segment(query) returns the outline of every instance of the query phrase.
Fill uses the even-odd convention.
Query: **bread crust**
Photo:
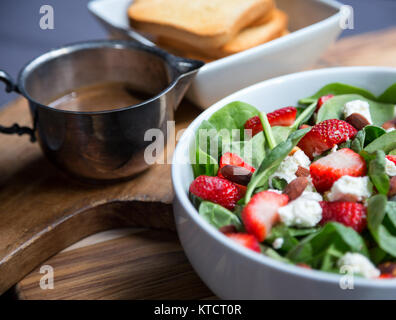
[[[158,36],[176,40],[181,39],[185,43],[205,49],[219,48],[229,41],[241,30],[251,24],[269,11],[273,0],[194,0],[190,1],[180,0],[140,0],[135,2],[128,8],[128,15],[131,26],[139,30]]]
[[[272,14],[271,19],[265,23],[261,25],[246,28],[239,33],[230,41],[220,48],[205,48],[193,46],[187,43],[165,37],[159,37],[157,43],[166,49],[173,48],[187,57],[199,58],[199,60],[207,61],[211,59],[221,58],[259,45],[287,34],[288,17],[283,11],[276,9]]]

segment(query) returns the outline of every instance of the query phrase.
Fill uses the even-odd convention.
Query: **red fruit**
[[[258,115],[253,117],[247,120],[244,126],[245,129],[248,130],[252,130],[252,136],[253,136],[262,131],[263,131],[263,129],[261,121]]]
[[[322,219],[319,223],[322,225],[330,221],[335,221],[352,228],[356,231],[360,233],[364,230],[367,224],[366,213],[366,208],[363,204],[352,202],[329,202],[321,201],[320,204],[322,208]]]
[[[286,195],[270,191],[263,191],[254,195],[249,202],[244,208],[242,212],[242,219],[247,232],[254,235],[260,242],[264,241],[266,237],[269,233],[273,225],[280,221],[279,220],[278,209],[288,203],[288,196]]]
[[[259,243],[256,238],[252,235],[244,233],[227,233],[225,235],[234,241],[238,243],[247,248],[260,253],[261,252],[260,248]]]
[[[396,155],[387,155],[386,158],[391,161],[396,165]]]
[[[273,111],[275,112],[268,113],[267,116],[270,126],[289,126],[293,124],[296,118],[297,113],[297,109],[294,107],[286,107]],[[261,121],[259,117],[255,116],[247,120],[245,124],[245,129],[252,129],[252,136],[264,130],[263,129]]]
[[[315,125],[312,128],[300,141],[298,145],[304,152],[308,156],[312,159],[314,157],[321,154],[325,151],[330,149],[334,146],[354,137],[358,131],[355,128],[345,121],[340,120],[336,119],[329,119],[331,120],[326,120]]]
[[[242,158],[235,154],[228,152],[224,154],[223,154],[221,158],[220,157],[220,162],[218,174],[219,177],[223,177],[220,172],[220,169],[227,165],[231,165],[245,168],[253,173],[255,172],[255,168],[254,168],[245,162]]]
[[[233,210],[237,202],[241,198],[241,194],[238,188],[231,182],[225,179],[219,177],[205,176],[203,175],[198,177],[192,182],[190,186],[189,191],[196,196],[204,200],[207,200],[218,204],[230,210]]]
[[[268,113],[267,116],[269,122],[271,126],[289,126],[293,124],[296,118],[297,110],[295,107],[286,107],[273,111],[275,112]]]
[[[377,278],[382,279],[391,279],[395,277],[391,274],[382,274]]]
[[[366,172],[366,162],[361,156],[352,150],[347,148],[343,148],[324,157],[314,162],[310,166],[310,172],[314,186],[318,192],[324,192],[330,189],[334,183],[336,181],[343,176],[347,175],[355,177],[365,176]]]
[[[252,172],[253,173],[255,172],[255,168],[254,168],[245,162],[244,162],[242,158],[235,154],[228,152],[224,154],[223,154],[220,160],[220,164],[218,172],[218,177],[224,178],[220,171],[222,171],[220,169],[227,165],[231,165],[236,166],[243,167]],[[246,186],[235,183],[234,183],[237,187],[239,189],[241,198],[246,194],[246,190],[247,190]]]
[[[328,95],[326,95],[319,98],[317,103],[316,110],[316,111],[320,111],[319,110],[326,101],[334,97],[334,95],[330,94]]]

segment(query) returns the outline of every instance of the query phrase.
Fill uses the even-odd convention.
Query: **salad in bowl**
[[[229,238],[247,249],[290,265],[333,273],[352,273],[359,277],[374,279],[390,279],[396,276],[396,117],[395,111],[396,97],[396,83],[384,89],[382,94],[376,95],[363,88],[340,82],[330,82],[308,97],[301,97],[294,106],[277,105],[272,112],[262,112],[253,105],[240,101],[233,101],[223,106],[198,124],[193,145],[189,147],[190,157],[194,179],[189,186],[188,196],[201,218]]]

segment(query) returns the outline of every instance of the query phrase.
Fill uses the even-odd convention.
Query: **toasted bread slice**
[[[258,19],[248,26],[249,27],[260,26],[264,24],[269,22],[272,18],[277,9],[274,1],[272,1],[270,5],[270,9],[263,15]]]
[[[247,28],[242,31],[233,39],[221,48],[221,54],[227,55],[235,53],[257,46],[257,45],[265,43],[281,36],[284,30],[287,29],[288,20],[288,16],[284,12],[280,10],[276,10],[273,15],[271,19],[266,23],[262,25],[254,27]]]
[[[170,39],[179,40],[187,44],[205,49],[208,48],[219,48],[229,41],[241,30],[251,24],[269,11],[273,0],[160,0],[137,0],[128,8],[128,15],[132,26],[141,31],[150,33],[156,36],[165,36]]]
[[[239,33],[229,42],[220,48],[212,49],[205,49],[176,40],[165,37],[159,37],[157,42],[160,46],[168,48],[173,48],[183,53],[188,53],[203,57],[215,58],[219,58],[227,56],[253,47],[264,43],[279,37],[287,30],[288,16],[282,11],[276,9],[272,16],[270,21],[262,25],[246,28]]]

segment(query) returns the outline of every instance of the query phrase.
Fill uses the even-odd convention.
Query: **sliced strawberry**
[[[316,108],[316,112],[319,111],[319,110],[326,101],[334,97],[334,95],[330,94],[328,95],[326,95],[319,98],[317,104]]]
[[[218,175],[219,177],[223,177],[221,173],[220,174],[220,169],[228,165],[236,166],[245,168],[253,173],[255,172],[255,168],[254,168],[245,162],[242,158],[237,155],[233,153],[228,152],[224,154],[223,154],[220,160]]]
[[[234,241],[247,248],[260,253],[261,252],[260,248],[259,243],[255,237],[253,235],[245,233],[226,233],[225,235]]]
[[[241,193],[235,184],[225,179],[219,177],[205,176],[203,175],[198,177],[192,182],[190,186],[189,191],[196,196],[204,200],[207,200],[218,204],[230,210],[233,210],[238,200],[240,200],[242,196]]]
[[[390,161],[392,161],[396,166],[396,155],[387,155],[386,158]]]
[[[267,114],[268,121],[271,126],[289,126],[293,124],[296,118],[297,112],[297,108],[293,107],[285,107],[272,112]],[[252,129],[252,137],[263,130],[261,121],[259,117],[255,116],[247,120],[245,124],[245,129]]]
[[[312,128],[300,141],[298,145],[304,152],[308,156],[312,159],[314,157],[321,154],[325,151],[330,149],[336,145],[346,141],[347,140],[352,138],[356,135],[357,131],[353,126],[346,122],[341,120],[335,119],[329,119],[331,120],[326,120],[315,125]]]
[[[254,168],[245,162],[244,162],[242,158],[235,154],[228,152],[224,154],[223,154],[220,160],[219,170],[217,175],[222,178],[224,178],[224,177],[221,173],[221,169],[226,166],[229,165],[235,166],[242,167],[248,170],[253,173],[255,172],[255,168]],[[233,182],[236,185],[240,192],[241,198],[246,194],[246,186]]]
[[[310,172],[313,183],[317,191],[324,192],[330,189],[336,180],[345,175],[356,177],[364,176],[366,173],[366,162],[361,156],[352,150],[347,148],[343,148],[326,156],[321,158],[310,165]]]
[[[247,232],[254,235],[260,242],[264,241],[266,237],[269,233],[273,225],[280,221],[279,220],[278,209],[288,203],[288,199],[287,195],[277,193],[270,191],[263,191],[254,195],[249,202],[244,208],[241,215]]]
[[[245,129],[248,130],[252,130],[252,136],[254,136],[258,133],[264,130],[260,119],[259,116],[255,116],[247,120],[244,126]]]
[[[269,122],[271,126],[289,126],[293,124],[296,118],[297,113],[297,109],[294,107],[286,107],[273,111],[275,112],[268,113],[267,116]]]
[[[322,208],[322,219],[320,222],[321,226],[330,221],[338,222],[348,227],[352,228],[356,231],[360,233],[364,230],[367,224],[367,218],[366,208],[363,204],[359,203],[351,202],[329,202],[321,201],[320,204]]]

